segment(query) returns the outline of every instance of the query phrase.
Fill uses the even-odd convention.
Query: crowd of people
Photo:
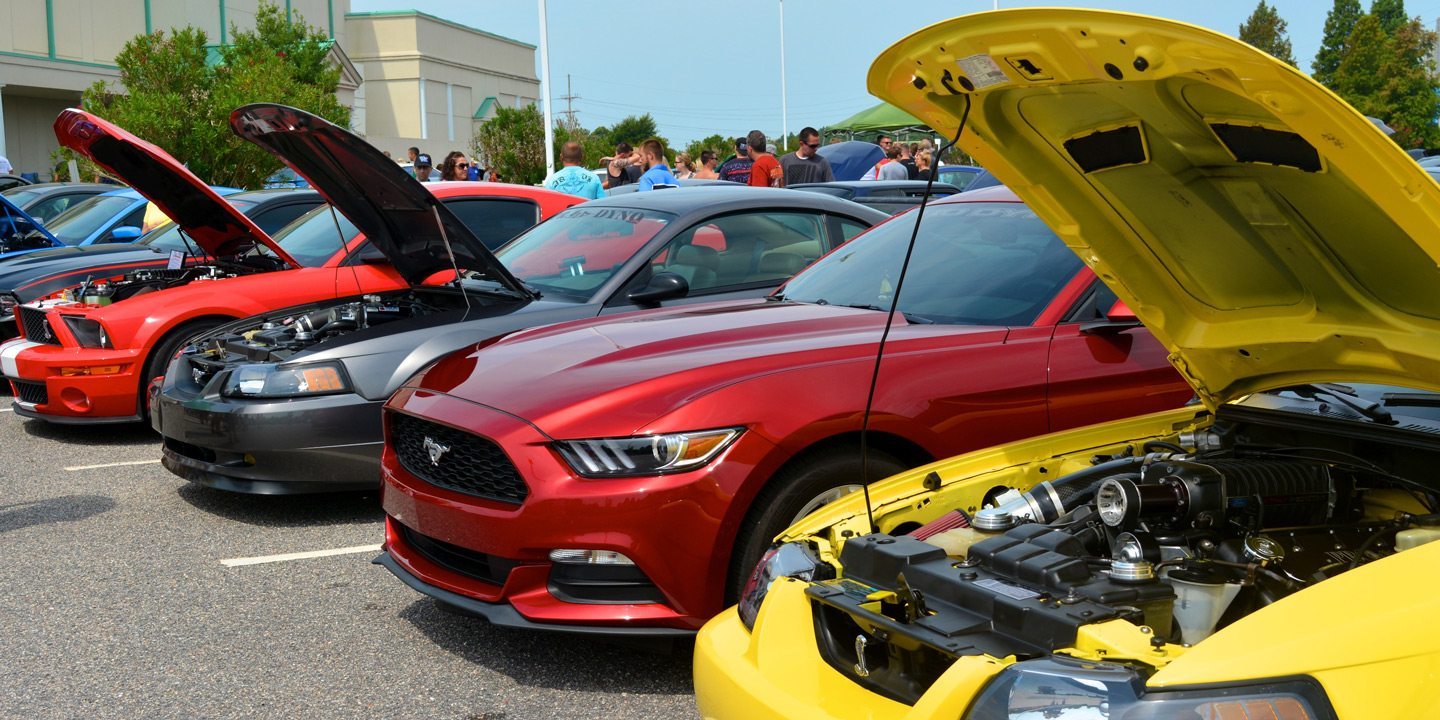
[[[652,138],[635,147],[626,142],[616,143],[613,155],[600,158],[605,169],[593,171],[585,167],[584,148],[578,142],[566,142],[559,153],[562,167],[545,178],[543,187],[590,199],[602,197],[606,190],[634,184],[638,191],[677,187],[680,180],[720,180],[761,187],[785,187],[798,184],[834,181],[834,175],[829,161],[819,151],[821,142],[819,130],[805,126],[798,135],[799,146],[794,151],[776,158],[776,149],[761,130],[753,130],[736,141],[734,154],[722,160],[714,150],[703,150],[696,159],[686,152],[677,153],[672,169],[663,141]],[[929,139],[916,143],[899,142],[883,134],[876,140],[884,155],[861,179],[866,180],[928,180],[935,173],[934,148]],[[499,175],[459,151],[449,152],[437,169],[433,164],[431,156],[412,146],[407,152],[413,175],[420,180],[474,180],[500,181]],[[440,172],[432,178],[434,168]]]

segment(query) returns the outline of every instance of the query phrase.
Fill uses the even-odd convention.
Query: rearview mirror
[[[655,304],[665,300],[678,298],[686,296],[689,290],[688,281],[682,276],[673,272],[661,272],[654,275],[644,288],[630,293],[628,297],[630,301],[639,304]]]
[[[1095,334],[1111,334],[1141,326],[1140,322],[1135,314],[1123,301],[1117,300],[1106,314],[1105,320],[1093,322],[1082,325],[1080,329],[1082,333]]]

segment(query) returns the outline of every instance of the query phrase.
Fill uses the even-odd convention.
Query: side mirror
[[[689,287],[688,282],[684,277],[673,272],[661,272],[654,275],[644,288],[630,293],[628,298],[631,302],[639,304],[655,304],[666,300],[684,297],[688,294]]]
[[[380,250],[372,245],[361,251],[358,257],[359,261],[365,264],[388,264],[391,260]]]
[[[114,228],[110,233],[108,242],[115,242],[119,243],[132,242],[141,237],[142,233],[141,228],[132,226],[123,226]]]
[[[1107,334],[1112,334],[1140,326],[1140,322],[1134,313],[1123,301],[1117,300],[1107,313],[1105,320],[1083,324],[1080,329],[1082,333],[1102,335]]]

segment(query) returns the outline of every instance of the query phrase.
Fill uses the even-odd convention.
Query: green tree
[[[1256,8],[1245,22],[1239,28],[1239,39],[1293,66],[1297,64],[1292,55],[1291,43],[1286,32],[1287,24],[1280,16],[1276,8],[1269,6],[1264,0],[1260,0]]]
[[[588,168],[595,168],[601,165],[600,158],[613,154],[613,143],[610,143],[607,136],[600,134],[601,127],[595,131],[588,130],[579,125],[569,126],[562,122],[557,124],[554,132],[555,138],[554,150],[557,168],[560,166],[560,148],[567,142],[572,141],[579,142],[584,150],[584,159],[582,165]]]
[[[1405,12],[1403,0],[1373,0],[1371,6],[1370,13],[1376,17],[1385,33],[1390,36],[1394,36],[1409,20]]]
[[[1328,87],[1333,87],[1334,76],[1345,53],[1346,42],[1363,12],[1358,0],[1335,0],[1332,8],[1327,15],[1320,47],[1312,64],[1312,75],[1314,79]]]
[[[1380,97],[1383,84],[1381,69],[1386,62],[1386,56],[1390,49],[1388,40],[1377,18],[1369,14],[1364,14],[1357,21],[1352,32],[1346,42],[1346,50],[1336,71],[1331,85],[1332,89],[1350,104],[1365,114],[1385,119],[1388,114]]]
[[[716,134],[692,141],[686,146],[685,150],[691,157],[695,163],[697,168],[699,167],[701,153],[706,150],[716,153],[717,158],[721,160],[733,153],[735,144],[733,139],[724,137]]]
[[[522,108],[497,107],[495,116],[484,123],[473,137],[473,151],[486,167],[495,170],[506,183],[535,184],[541,182],[548,174],[545,165],[543,116],[534,103]]]
[[[242,31],[232,25],[232,44],[220,47],[212,60],[205,31],[192,27],[160,31],[130,39],[116,58],[125,95],[102,82],[94,83],[83,95],[84,106],[183,160],[193,173],[210,183],[240,187],[256,187],[279,166],[273,156],[229,132],[229,116],[236,107],[253,102],[275,102],[299,107],[345,127],[350,113],[335,97],[340,72],[326,60],[330,41],[320,29],[307,25],[298,14],[287,20],[284,10],[273,3],[262,1],[257,9],[255,29]]]
[[[1416,19],[1406,22],[1398,28],[1388,43],[1389,51],[1383,58],[1380,69],[1383,84],[1380,90],[1380,100],[1386,114],[1382,116],[1396,131],[1392,138],[1404,148],[1440,146],[1440,130],[1433,122],[1440,113],[1440,81],[1430,60],[1430,53],[1436,43],[1436,33],[1429,31]]]
[[[645,140],[653,137],[659,139],[668,146],[669,144],[664,138],[659,136],[655,121],[649,112],[639,116],[633,115],[624,118],[609,129],[608,137],[612,145],[624,142],[636,147]]]

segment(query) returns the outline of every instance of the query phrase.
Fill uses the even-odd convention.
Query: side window
[[[1100,321],[1106,319],[1106,315],[1114,305],[1118,299],[1115,293],[1106,285],[1097,279],[1066,316],[1064,323],[1083,323]]]
[[[320,204],[316,203],[294,203],[268,209],[251,216],[251,220],[262,230],[267,234],[272,236],[278,231]]]
[[[726,291],[755,284],[778,283],[798,272],[825,252],[824,215],[793,212],[747,212],[716,218],[682,232],[650,260],[651,273],[672,272],[686,278],[692,295]]]
[[[855,237],[869,229],[868,227],[856,221],[846,218],[836,218],[840,232],[840,237],[837,246],[850,241]]]
[[[51,196],[31,207],[27,212],[38,221],[42,222],[46,219],[55,217],[69,207],[85,197],[84,195],[64,194]]]
[[[447,200],[446,205],[477,237],[489,250],[494,250],[536,224],[540,220],[537,204],[524,200],[502,199],[472,199]]]

